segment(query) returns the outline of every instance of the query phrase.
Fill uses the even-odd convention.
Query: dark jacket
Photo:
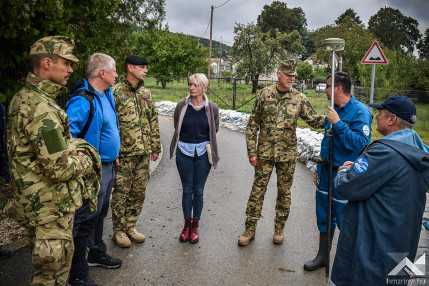
[[[429,154],[415,146],[403,142],[411,140],[401,140],[397,137],[392,140],[385,138],[372,143],[354,163],[352,168],[347,171],[340,171],[335,179],[335,184],[340,195],[349,201],[345,211],[331,278],[335,286],[374,285],[385,285],[387,276],[400,261],[405,257],[414,262],[420,234],[422,217],[425,208],[426,192],[429,187]],[[405,130],[404,135],[409,137],[414,134]],[[403,253],[401,257],[394,255]]]
[[[219,128],[219,111],[217,105],[209,101],[205,98],[207,105],[205,110],[208,118],[210,143],[211,144],[213,163],[213,167],[216,168],[219,159],[217,143],[216,134]],[[184,116],[189,105],[190,97],[186,98],[177,104],[175,109],[173,118],[174,120],[174,127],[175,129],[170,146],[170,159],[172,158],[177,147],[178,140]]]

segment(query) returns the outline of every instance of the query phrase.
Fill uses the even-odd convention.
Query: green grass
[[[187,94],[187,80],[169,82],[166,88],[162,89],[153,78],[149,78],[144,81],[147,88],[151,89],[154,100],[157,101],[167,100],[176,102],[184,98]],[[232,109],[232,83],[223,81],[211,80],[210,85],[210,90],[208,94],[209,98],[217,104],[220,108],[227,109]],[[237,83],[236,110],[249,113],[252,108],[254,100],[254,94],[251,93],[251,84],[247,85],[243,82]],[[427,144],[429,144],[429,104],[417,103],[417,123],[415,127],[416,130]],[[313,90],[307,90],[305,93],[315,109],[319,113],[326,113],[328,102],[325,93],[318,94]],[[376,130],[376,123],[373,119],[372,129],[373,133],[372,138],[375,139],[382,137]],[[298,127],[308,127],[306,123],[301,118],[298,122]],[[272,82],[267,82],[263,85],[268,85]]]

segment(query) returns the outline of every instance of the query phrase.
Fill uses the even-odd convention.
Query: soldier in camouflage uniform
[[[254,238],[257,220],[261,217],[264,195],[274,166],[276,167],[277,177],[277,186],[278,190],[276,207],[275,228],[273,239],[274,244],[281,244],[284,238],[283,229],[289,214],[291,199],[290,187],[291,188],[297,155],[296,128],[298,118],[302,118],[311,126],[317,128],[323,127],[324,116],[317,115],[307,98],[303,94],[292,88],[296,75],[295,68],[295,61],[291,60],[279,66],[277,74],[278,78],[278,83],[261,90],[257,96],[253,110],[250,116],[246,130],[246,139],[248,155],[250,164],[255,167],[255,173],[253,187],[247,204],[246,213],[245,231],[240,237],[238,242],[240,246],[246,246]]]
[[[156,161],[161,150],[158,115],[152,100],[150,90],[144,87],[143,80],[147,74],[148,64],[146,60],[135,55],[127,56],[125,63],[126,78],[115,86],[114,91],[119,122],[121,139],[120,162],[112,197],[112,216],[114,233],[113,240],[119,247],[130,247],[132,240],[139,243],[144,242],[145,236],[136,229],[136,224],[143,207],[146,189],[149,178],[149,160]]]
[[[71,141],[66,113],[55,103],[55,99],[63,89],[73,71],[71,63],[79,61],[72,53],[74,46],[73,39],[60,36],[49,36],[36,41],[31,48],[32,70],[27,76],[25,86],[12,98],[8,113],[8,152],[12,175],[16,188],[14,195],[17,216],[21,219],[21,223],[30,229],[33,243],[32,260],[35,271],[33,275],[31,285],[58,286],[66,285],[74,249],[72,235],[73,217],[76,209],[82,205],[82,192],[85,187],[84,176],[93,172],[93,160],[86,153],[78,151]]]

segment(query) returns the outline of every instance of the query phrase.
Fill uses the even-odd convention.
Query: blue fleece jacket
[[[334,137],[334,167],[339,167],[346,161],[354,161],[369,142],[371,137],[371,125],[372,117],[367,107],[353,96],[352,96],[347,104],[342,108],[335,106],[335,109],[340,117],[340,121],[333,125]],[[321,145],[321,151],[320,155],[323,160],[328,160],[329,148],[329,140],[326,134],[330,127],[330,123],[325,119],[324,130],[325,128],[325,135],[322,140]]]
[[[118,157],[120,148],[120,139],[118,126],[115,107],[115,101],[110,87],[103,92],[96,91],[89,83],[86,79],[77,84],[71,92],[71,97],[66,106],[67,115],[69,120],[70,130],[73,137],[77,137],[84,127],[88,119],[90,110],[90,102],[83,96],[79,96],[84,93],[92,95],[93,99],[94,113],[91,123],[84,139],[88,141],[99,153],[103,163],[109,163],[114,161]]]

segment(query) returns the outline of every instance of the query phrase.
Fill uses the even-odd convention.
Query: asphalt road
[[[201,223],[199,244],[179,243],[178,238],[183,222],[181,206],[181,186],[174,159],[170,160],[167,153],[172,134],[172,120],[167,117],[160,117],[161,139],[164,149],[164,155],[158,167],[152,175],[148,188],[144,209],[137,226],[146,234],[146,242],[140,245],[134,245],[129,249],[120,249],[112,244],[111,218],[107,219],[105,233],[110,253],[124,260],[122,268],[115,270],[91,269],[91,275],[98,284],[107,286],[134,285],[307,285],[327,285],[324,269],[309,273],[303,271],[302,265],[307,260],[313,257],[317,249],[318,237],[315,218],[314,188],[311,182],[311,175],[304,165],[297,163],[292,190],[292,207],[285,231],[285,243],[279,247],[272,243],[276,189],[276,180],[274,171],[266,194],[262,218],[259,222],[255,239],[248,247],[242,248],[237,246],[237,238],[244,229],[245,207],[250,192],[253,176],[253,169],[247,161],[244,134],[225,129],[221,129],[218,135],[219,149],[221,160],[217,169],[211,171],[205,188],[204,207]],[[24,285],[30,276],[31,263],[28,251],[22,250],[11,259],[0,261],[0,286]]]

